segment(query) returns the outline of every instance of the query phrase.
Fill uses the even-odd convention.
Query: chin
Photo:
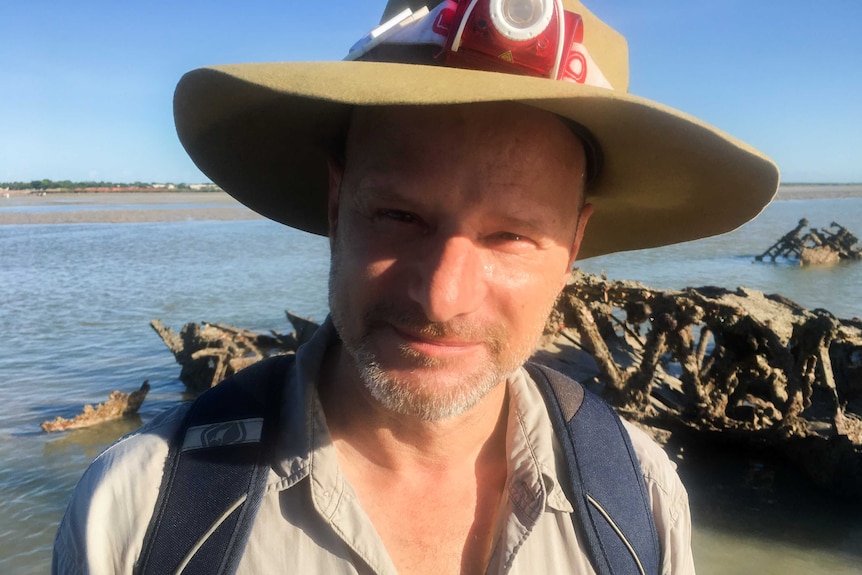
[[[393,358],[382,357],[368,350],[370,346],[360,345],[355,352],[351,351],[358,372],[368,391],[375,401],[388,410],[398,414],[433,421],[449,419],[463,414],[478,404],[488,393],[505,380],[512,370],[501,370],[501,366],[490,360],[487,356],[480,361],[470,361],[466,358],[440,358],[424,356],[411,349],[403,349]]]
[[[385,370],[375,363],[371,362],[360,367],[360,372],[366,387],[374,399],[385,408],[397,414],[415,417],[429,421],[436,421],[454,418],[467,412],[481,401],[485,396],[506,378],[493,370],[470,374],[457,373],[455,376],[450,369],[441,374],[436,368],[420,368],[407,372],[396,370]]]

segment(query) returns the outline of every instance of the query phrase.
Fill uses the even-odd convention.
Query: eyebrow
[[[541,245],[548,241],[556,244],[559,240],[556,233],[546,225],[542,225],[545,220],[543,219],[537,221],[515,216],[504,216],[497,215],[496,217],[503,229],[502,231],[511,231],[519,235],[524,235],[537,242]]]
[[[532,235],[541,234],[546,234],[546,228],[540,225],[540,223],[532,220],[517,216],[495,215],[495,217],[499,222],[506,227],[511,227],[523,230]]]
[[[373,199],[385,202],[396,202],[402,205],[411,206],[418,208],[427,208],[428,205],[413,198],[399,192],[399,187],[392,184],[389,178],[383,175],[373,173],[362,175],[353,187],[355,197],[360,195],[364,202],[369,199],[368,192],[373,192]]]
[[[418,201],[399,192],[399,188],[393,184],[386,176],[372,173],[362,175],[354,185],[350,186],[349,201],[364,213],[371,209],[373,204],[395,204],[396,209],[414,212],[422,212],[428,209],[430,205]]]

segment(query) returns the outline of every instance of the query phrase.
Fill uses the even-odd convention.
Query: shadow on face
[[[551,114],[520,105],[496,103],[445,107],[400,107],[357,110],[347,143],[345,167],[331,164],[329,214],[332,260],[329,301],[333,322],[365,386],[377,400],[391,410],[433,419],[465,412],[523,362],[533,350],[555,300],[566,281],[591,209],[583,204],[584,152],[580,142],[564,123]]]

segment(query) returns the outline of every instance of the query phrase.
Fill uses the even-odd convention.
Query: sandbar
[[[858,198],[862,197],[862,184],[790,184],[788,185],[781,185],[776,199],[783,200],[835,199],[854,198]]]
[[[172,222],[191,221],[228,221],[262,218],[258,214],[247,208],[223,192],[157,192],[103,193],[50,193],[43,195],[24,193],[5,192],[0,194],[0,225],[112,223]]]

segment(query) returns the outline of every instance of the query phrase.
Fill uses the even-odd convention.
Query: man
[[[181,140],[203,171],[244,203],[279,222],[329,236],[332,250],[330,317],[285,374],[280,422],[264,494],[238,561],[239,573],[594,573],[582,531],[575,527],[566,461],[535,380],[521,367],[532,351],[576,257],[682,241],[730,230],[757,214],[776,191],[778,174],[771,162],[750,148],[686,116],[625,94],[627,76],[624,40],[576,2],[480,2],[432,2],[430,13],[402,11],[406,3],[391,1],[384,17],[399,16],[354,49],[352,59],[389,61],[235,66],[191,72],[179,85],[174,108]],[[55,572],[129,573],[138,561],[159,494],[169,445],[187,408],[166,414],[102,454],[85,474],[60,526],[55,547]],[[660,544],[662,573],[691,573],[690,522],[686,492],[661,449],[629,425]],[[507,67],[524,56],[524,43],[554,40],[549,30],[567,39],[540,79]],[[496,60],[482,60],[480,47],[508,41],[511,50]]]

